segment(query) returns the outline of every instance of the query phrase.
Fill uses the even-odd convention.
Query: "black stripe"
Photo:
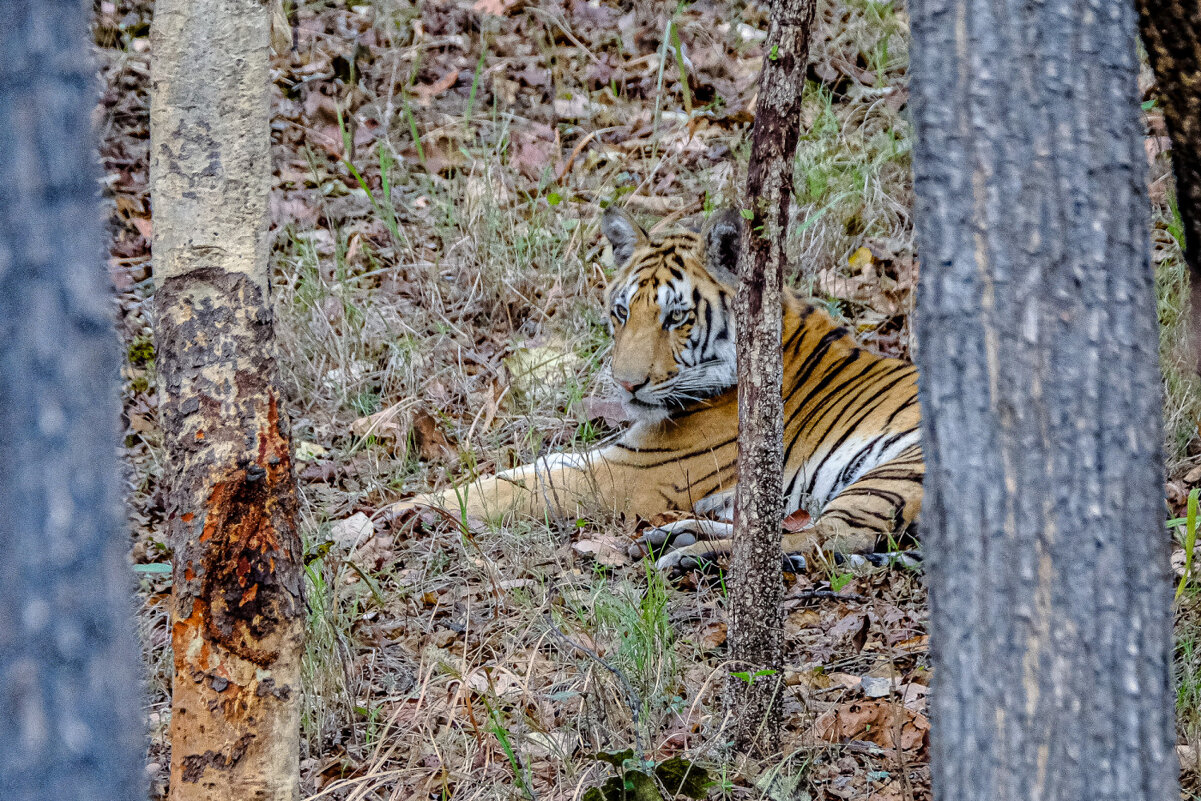
[[[865,399],[858,397],[850,399],[827,426],[827,430],[835,430],[845,414],[849,411],[854,401],[861,401],[857,409],[859,413],[850,424],[846,425],[842,433],[829,448],[829,452],[820,464],[813,477],[807,486],[806,492],[811,492],[816,480],[816,476],[825,462],[835,454],[841,446],[858,428],[866,418],[876,411],[876,405],[874,401],[889,391],[903,378],[898,376],[892,383],[886,385]]]
[[[891,426],[896,417],[919,402],[916,393],[909,397],[891,413],[885,422],[885,426]]]
[[[800,369],[791,377],[794,382],[793,393],[808,380],[812,372],[817,366],[833,344],[841,340],[845,334],[844,329],[835,329],[826,333],[807,356]],[[785,398],[786,403],[789,398]]]
[[[682,453],[674,449],[666,448],[642,449],[636,450],[620,443],[615,443],[626,450],[636,453],[667,453],[674,454],[665,459],[632,465],[644,468],[657,467],[675,462],[688,460],[703,455],[707,455],[714,451],[732,444],[735,440],[731,438],[718,443]]]
[[[845,390],[856,382],[862,380],[870,374],[876,365],[870,363],[860,371],[825,393],[825,397],[816,402],[813,407],[809,408],[810,400],[816,400],[817,395],[822,392],[828,382],[840,376],[845,376],[845,369],[850,363],[844,359],[825,374],[817,384],[796,407],[792,414],[785,421],[785,430],[798,430],[797,436],[786,448],[784,454],[785,464],[791,458],[793,447],[797,442],[805,441],[809,423],[814,414],[827,412],[845,394]],[[797,417],[807,410],[805,417],[797,424]]]

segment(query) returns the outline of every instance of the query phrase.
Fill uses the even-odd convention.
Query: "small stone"
[[[861,680],[861,687],[865,696],[869,698],[876,698],[885,697],[890,694],[892,682],[890,678],[884,677],[864,676]]]
[[[304,462],[315,461],[326,456],[328,453],[327,449],[316,443],[305,441],[299,441],[295,447],[295,458],[300,461]]]
[[[358,512],[348,518],[335,522],[331,528],[331,537],[339,548],[349,552],[375,534],[374,524],[364,513]]]

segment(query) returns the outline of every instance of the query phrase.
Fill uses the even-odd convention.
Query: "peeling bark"
[[[1184,257],[1189,270],[1193,369],[1201,374],[1201,0],[1137,0],[1141,33],[1156,79],[1158,92],[1163,104],[1165,121],[1172,144],[1171,155],[1175,177],[1177,204],[1184,231]]]
[[[917,137],[915,169],[921,272],[916,319],[926,477],[921,529],[929,583],[933,671],[931,767],[935,798],[957,801],[1166,801],[1178,798],[1170,667],[1171,625],[1168,537],[1163,526],[1160,383],[1154,277],[1149,260],[1146,166],[1138,104],[1134,8],[1123,3],[1001,0],[916,0],[912,11],[911,94]]]
[[[25,0],[5,4],[5,24],[0,34],[0,178],[5,188],[0,197],[0,551],[0,790],[5,801],[129,801],[145,797],[142,766],[146,742],[141,707],[137,648],[132,633],[132,588],[118,475],[118,354],[112,322],[112,294],[103,265],[97,196],[95,141],[88,116],[96,101],[86,10],[77,0]]]
[[[296,528],[296,495],[288,428],[276,387],[266,234],[266,205],[270,168],[267,66],[270,22],[267,6],[257,0],[221,0],[203,5],[180,0],[158,0],[153,29],[151,181],[155,214],[156,338],[163,424],[169,459],[168,532],[174,551],[172,634],[175,673],[171,727],[171,798],[175,801],[246,799],[291,800],[298,796],[300,672],[304,609],[301,547]]]
[[[794,157],[800,131],[801,100],[815,5],[814,0],[774,0],[760,83],[746,195],[751,216],[742,235],[739,259],[739,286],[734,308],[738,356],[739,443],[730,590],[730,650],[738,672],[775,671],[769,675],[744,679],[732,676],[727,683],[727,711],[735,715],[735,749],[767,755],[778,750],[780,711],[778,700],[782,663],[782,565],[781,536],[784,505],[782,481],[783,427],[781,328],[781,292]]]

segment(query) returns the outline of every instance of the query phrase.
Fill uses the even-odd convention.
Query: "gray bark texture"
[[[304,625],[302,550],[296,525],[296,491],[287,418],[277,389],[267,243],[267,198],[271,171],[269,125],[269,7],[261,0],[157,0],[152,30],[151,185],[154,208],[155,329],[164,437],[168,458],[168,534],[174,550],[172,633],[175,676],[172,691],[171,801],[290,801],[298,797],[300,680]]]
[[[917,134],[915,170],[921,275],[916,319],[926,473],[921,529],[929,576],[934,680],[931,767],[935,798],[950,801],[1164,800],[1177,798],[1170,663],[1171,592],[1163,508],[1158,332],[1148,247],[1149,207],[1136,82],[1135,10],[1131,3],[1055,0],[1038,4],[976,0],[916,0],[912,6],[912,103]]]
[[[0,195],[0,492],[0,751],[0,796],[7,800],[59,799],[104,801],[144,797],[141,763],[145,747],[124,528],[119,495],[117,382],[119,358],[112,323],[113,306],[101,255],[94,145],[88,114],[95,102],[85,7],[76,0],[6,2],[5,24],[0,32],[0,172],[5,190]]]
[[[800,133],[801,103],[815,0],[773,0],[760,84],[746,194],[751,217],[744,224],[739,257],[739,286],[734,306],[738,368],[739,443],[730,590],[730,654],[739,672],[775,671],[748,681],[734,676],[727,683],[727,711],[735,715],[734,745],[740,751],[769,755],[778,749],[780,715],[778,699],[782,662],[782,562],[781,539],[784,505],[782,481],[783,429],[781,329],[781,291],[795,152]]]

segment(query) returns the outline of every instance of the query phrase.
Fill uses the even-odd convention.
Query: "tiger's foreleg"
[[[492,476],[482,477],[450,489],[409,499],[389,507],[395,513],[423,507],[438,507],[459,516],[482,519],[498,519],[509,515],[532,519],[572,518],[598,511],[652,515],[667,507],[655,491],[655,482],[640,474],[637,468],[612,458],[609,449],[603,448],[581,453],[555,453],[540,457],[533,462]]]
[[[693,504],[692,511],[699,517],[682,519],[647,529],[628,549],[629,555],[635,558],[640,558],[667,548],[683,548],[698,541],[728,539],[732,536],[734,489],[708,495]]]

